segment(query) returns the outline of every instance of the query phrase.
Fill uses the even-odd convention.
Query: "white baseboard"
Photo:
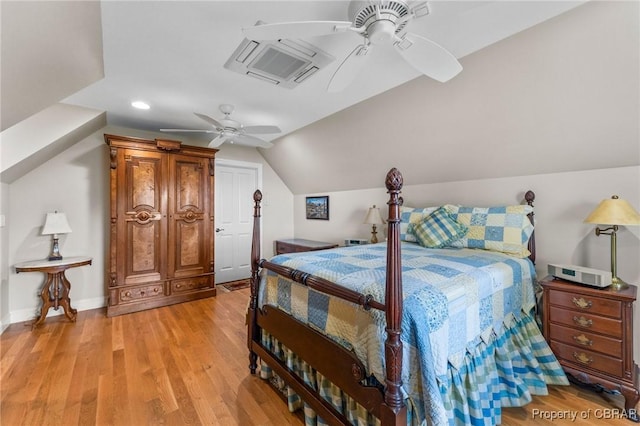
[[[9,327],[10,323],[10,315],[7,315],[0,320],[0,334],[1,334]]]
[[[5,322],[4,318],[2,322],[2,332],[9,324],[26,321],[35,319],[40,310],[39,305],[38,307],[17,310],[9,312],[9,321]],[[82,311],[101,308],[106,306],[106,297],[99,297],[97,298],[77,300],[72,300],[71,306],[79,311]],[[57,310],[49,309],[46,317],[51,317],[65,314],[63,308],[60,308]]]

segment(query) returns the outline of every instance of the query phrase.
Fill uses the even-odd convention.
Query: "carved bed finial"
[[[256,190],[253,195],[253,198],[254,202],[260,202],[262,199],[262,194],[260,190]]]
[[[535,199],[535,193],[532,191],[530,190],[525,193],[525,197],[524,197],[527,202],[527,204],[532,206]]]
[[[397,168],[393,167],[387,174],[385,182],[386,188],[390,191],[398,191],[402,188],[403,184],[403,179],[402,175]]]

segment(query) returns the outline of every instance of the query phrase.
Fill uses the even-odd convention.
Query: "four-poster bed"
[[[526,257],[475,249],[486,242],[471,239],[472,231],[462,247],[445,249],[423,248],[405,238],[407,216],[400,197],[403,179],[399,171],[393,168],[387,175],[385,184],[389,194],[388,234],[386,243],[278,256],[269,261],[260,258],[260,190],[254,193],[251,295],[248,312],[248,342],[251,373],[261,372],[274,373],[284,382],[290,409],[305,404],[306,423],[313,423],[316,415],[328,424],[367,424],[379,422],[383,425],[481,423],[500,423],[500,406],[519,405],[528,402],[531,394],[546,394],[546,384],[567,384],[566,378],[532,319],[535,246],[533,235],[532,191],[525,195],[529,210],[524,210],[527,232],[523,232]],[[451,206],[461,221],[466,213],[468,229],[473,228],[473,214],[463,208]],[[499,210],[510,222],[518,215]]]

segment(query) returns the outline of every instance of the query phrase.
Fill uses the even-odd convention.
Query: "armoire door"
[[[211,195],[211,182],[212,178],[209,172],[209,159],[205,158],[172,154],[169,157],[169,174],[170,178],[168,200],[169,219],[168,270],[169,278],[191,277],[213,272],[213,240],[211,231],[213,215],[213,201]]]
[[[119,154],[118,180],[121,184],[117,188],[117,214],[118,256],[117,263],[124,266],[117,269],[117,281],[127,285],[161,281],[166,278],[166,258],[167,236],[166,207],[166,194],[163,183],[166,178],[166,156],[156,152],[122,149]]]

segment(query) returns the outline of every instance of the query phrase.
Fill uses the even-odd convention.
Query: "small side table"
[[[64,274],[67,269],[92,264],[92,257],[79,256],[81,257],[66,257],[60,260],[51,261],[45,260],[38,260],[22,262],[15,265],[16,273],[25,272],[43,272],[48,276],[41,292],[41,296],[43,303],[40,315],[32,325],[32,330],[43,323],[50,308],[53,307],[55,311],[62,305],[65,314],[70,321],[75,322],[77,313],[77,310],[72,308],[70,304],[69,293],[71,284]]]

